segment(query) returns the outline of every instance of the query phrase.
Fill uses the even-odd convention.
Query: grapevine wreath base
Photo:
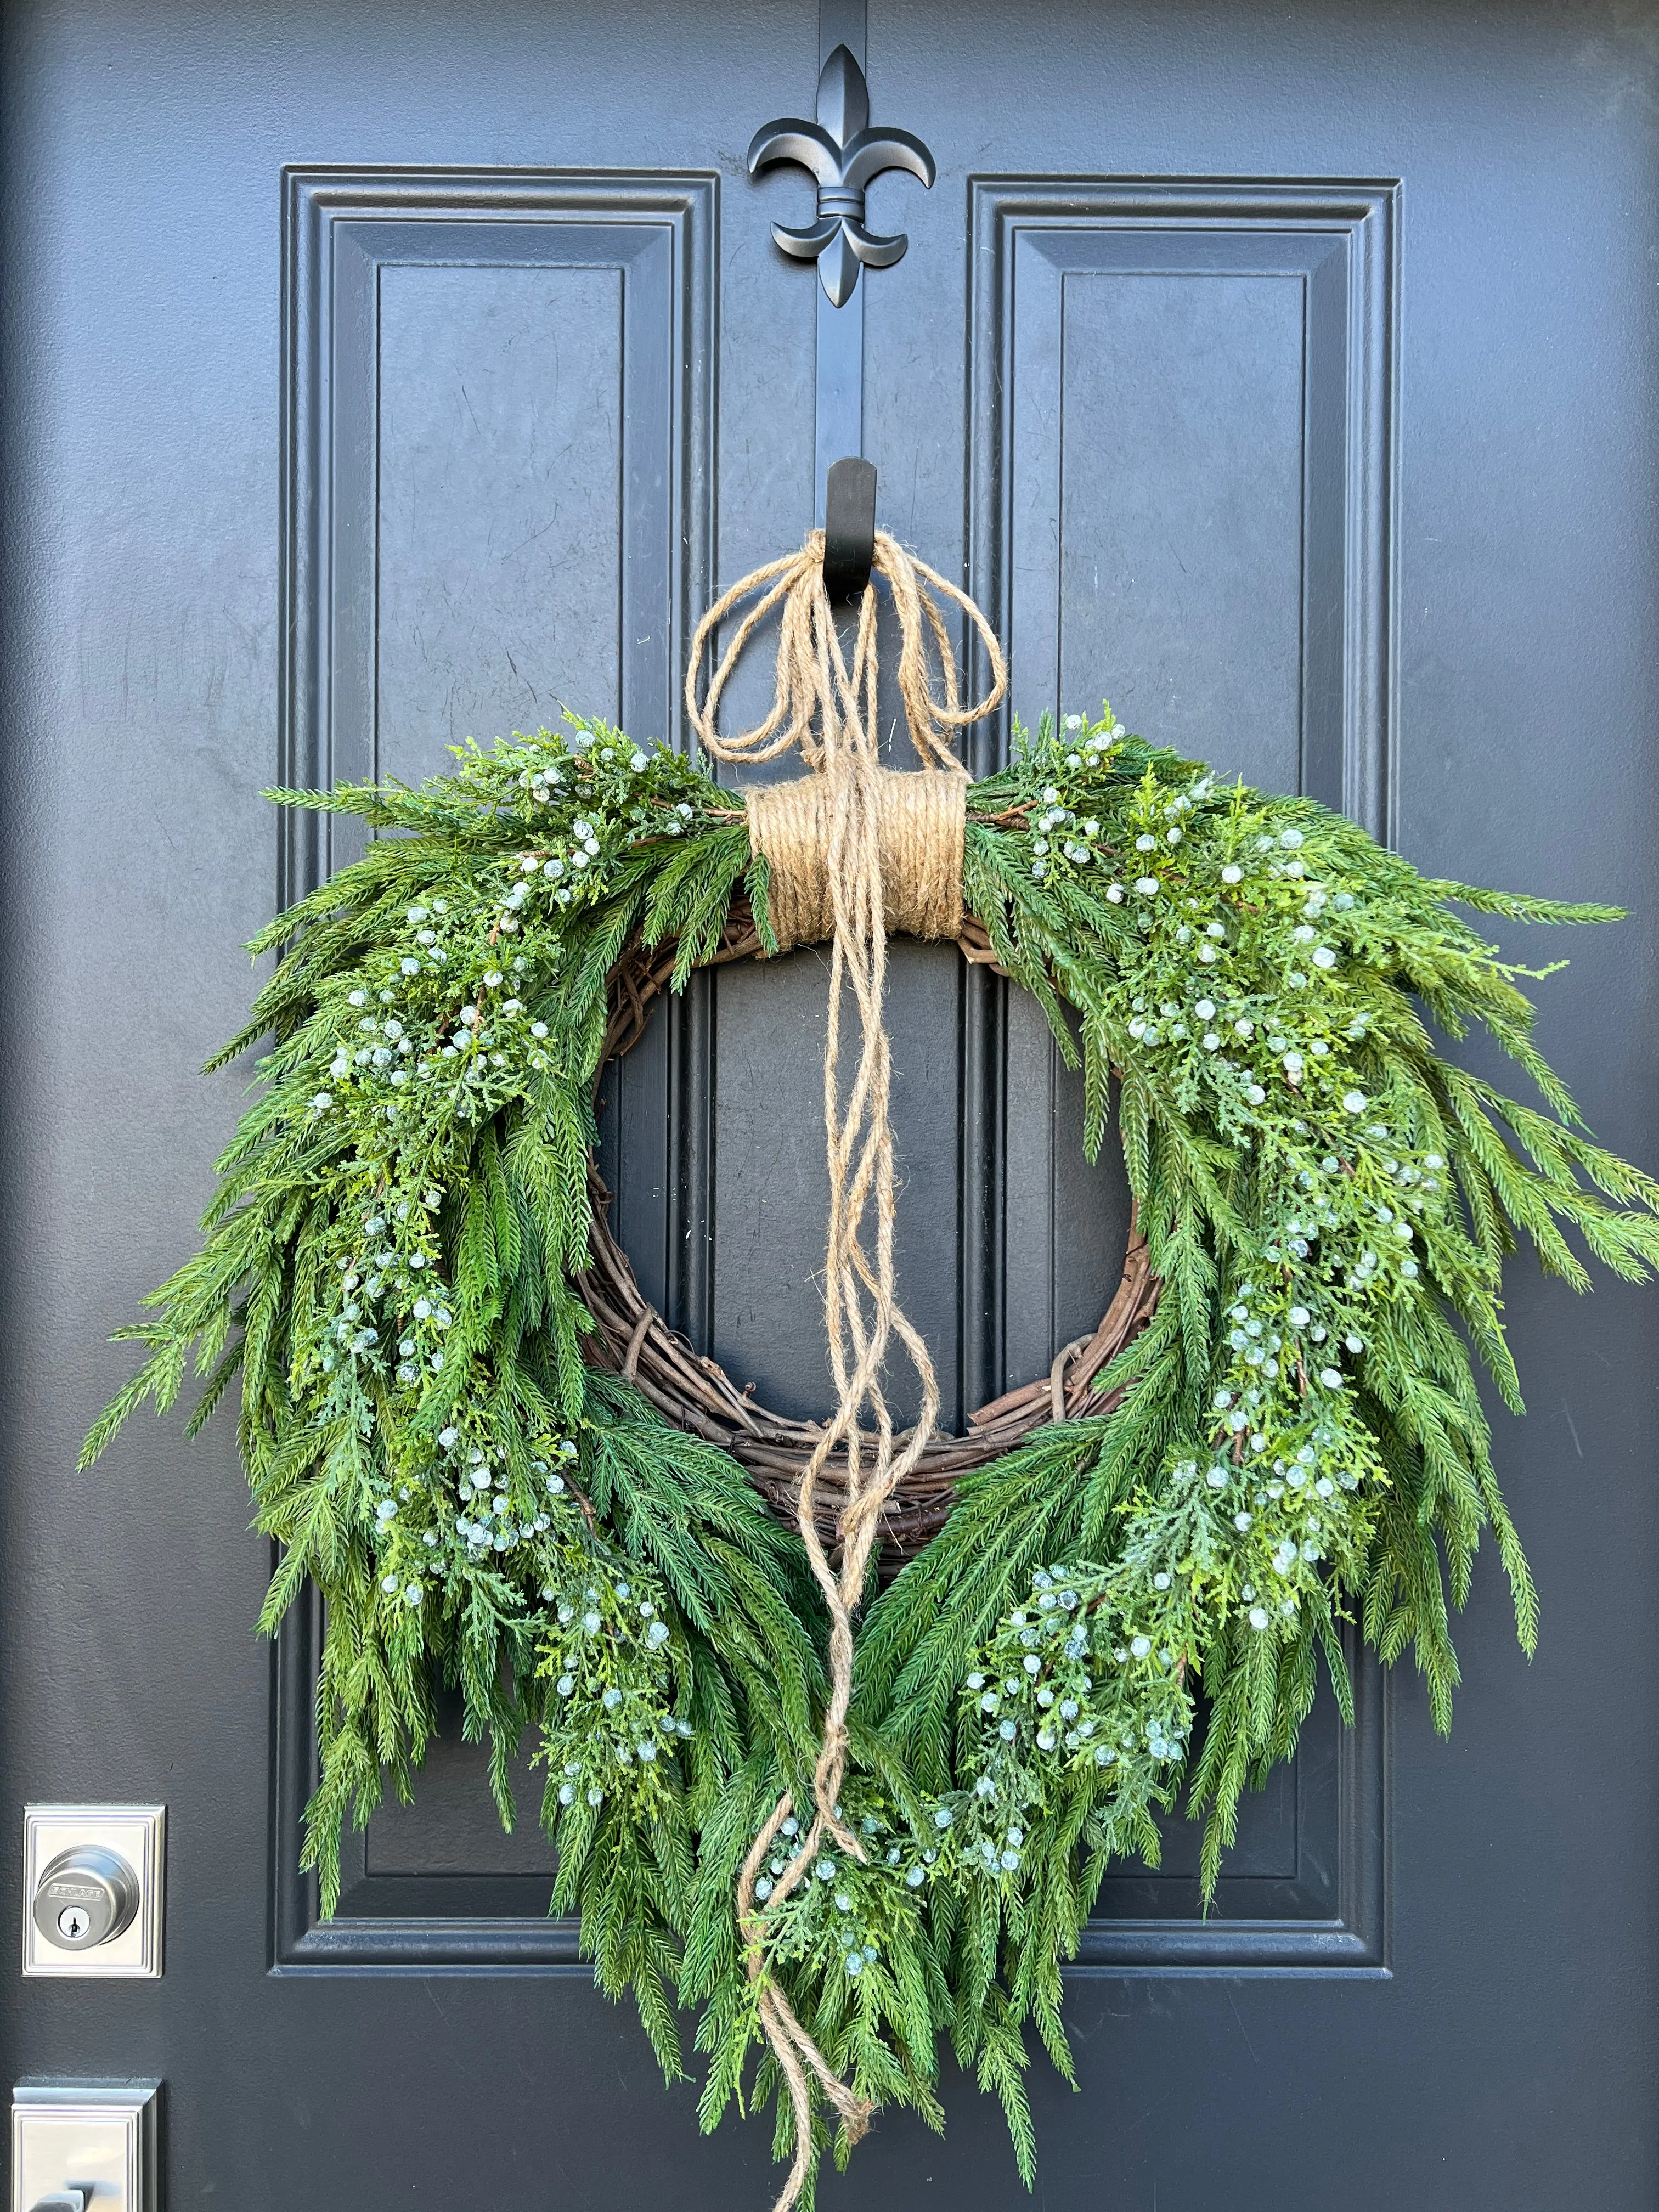
[[[744,1468],[775,1512],[793,1521],[803,1474],[822,1437],[822,1426],[772,1413],[733,1383],[722,1367],[672,1331],[642,1296],[629,1261],[609,1227],[610,1195],[590,1161],[591,1262],[579,1285],[596,1328],[584,1346],[589,1361],[632,1382],[675,1426],[719,1446]],[[1150,1319],[1160,1292],[1144,1237],[1133,1229],[1119,1285],[1097,1328],[1062,1346],[1048,1373],[978,1409],[963,1436],[930,1434],[915,1468],[882,1509],[881,1534],[883,1565],[895,1570],[936,1535],[950,1513],[958,1478],[1000,1457],[1046,1423],[1112,1412],[1121,1393],[1097,1391],[1095,1379]],[[642,1036],[652,1005],[672,978],[679,946],[672,938],[653,947],[635,942],[612,971],[604,1064],[626,1053]],[[766,954],[746,899],[735,897],[715,951],[698,963],[705,967]],[[816,1517],[823,1541],[833,1543],[846,1500],[845,1447],[829,1455],[813,1495]],[[958,943],[965,958],[1001,969],[983,927],[964,915]]]
[[[275,795],[392,831],[255,940],[279,958],[219,1065],[263,1042],[263,1084],[222,1160],[201,1245],[130,1330],[147,1355],[88,1437],[90,1461],[144,1399],[171,1407],[192,1365],[205,1380],[192,1431],[240,1384],[240,1445],[260,1527],[281,1548],[261,1624],[273,1629],[308,1577],[326,1601],[307,1858],[334,1910],[343,1823],[410,1789],[448,1679],[510,1824],[509,1760],[528,1729],[547,1770],[541,1817],[559,1857],[552,1909],[575,1911],[601,1987],[631,1991],[668,2076],[682,2069],[678,2008],[696,2014],[703,2121],[772,2102],[787,2202],[810,2201],[823,2146],[844,2157],[878,2103],[907,2103],[938,2125],[940,2041],[1004,2103],[1022,2173],[1033,2172],[1026,2030],[1069,2076],[1060,1976],[1112,1859],[1158,1856],[1157,1812],[1183,1800],[1204,1822],[1203,1887],[1212,1892],[1243,1789],[1292,1753],[1321,1667],[1347,1715],[1345,1622],[1389,1662],[1410,1650],[1443,1729],[1458,1674],[1448,1624],[1492,1529],[1530,1650],[1537,1603],[1496,1479],[1474,1358],[1521,1410],[1499,1307],[1504,1260],[1524,1234],[1547,1270],[1585,1287],[1579,1248],[1632,1279],[1659,1263],[1659,1184],[1593,1143],[1533,1039],[1525,975],[1451,908],[1547,924],[1616,914],[1431,880],[1319,805],[1231,787],[1103,716],[1019,732],[1007,765],[971,786],[950,751],[963,723],[940,602],[961,597],[884,537],[876,562],[899,617],[899,690],[922,769],[896,776],[877,759],[873,585],[848,661],[823,588],[821,535],[711,610],[732,640],[692,719],[715,757],[766,758],[798,745],[811,773],[775,797],[737,798],[683,757],[592,721],[460,752],[454,772],[425,784]],[[1084,1082],[1085,1152],[1104,1139],[1113,1081],[1137,1228],[1121,1286],[1098,1331],[954,1438],[936,1437],[931,1363],[896,1298],[882,963],[889,927],[951,939],[1036,995]],[[832,1200],[823,1282],[836,1413],[817,1428],[765,1413],[652,1315],[610,1232],[592,1161],[594,1085],[660,994],[707,965],[817,936],[830,944],[824,1116]],[[775,614],[779,695],[761,730],[724,739],[714,716],[731,659]],[[1480,1024],[1536,1091],[1527,1105],[1436,1052],[1425,1022],[1455,1040]],[[918,1369],[923,1419],[896,1433],[881,1391],[890,1346]]]

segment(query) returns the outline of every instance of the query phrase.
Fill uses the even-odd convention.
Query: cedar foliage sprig
[[[1345,1623],[1391,1661],[1411,1650],[1443,1729],[1458,1674],[1449,1626],[1490,1528],[1531,1650],[1538,1603],[1498,1484],[1469,1347],[1520,1411],[1500,1309],[1502,1263],[1524,1235],[1548,1269],[1583,1288],[1582,1249],[1633,1280],[1659,1264],[1659,1184],[1595,1145],[1534,1041],[1526,979],[1449,907],[1553,925],[1617,914],[1428,879],[1311,801],[1261,797],[1126,733],[1108,712],[1019,735],[1010,766],[969,792],[964,900],[1084,1077],[1086,1151],[1104,1141],[1114,1074],[1128,1179],[1163,1291],[1153,1320],[1098,1380],[1117,1407],[1047,1428],[963,1480],[945,1528],[871,1607],[860,1634],[843,1813],[865,1856],[828,1850],[769,1905],[802,1838],[787,1821],[756,1884],[770,1975],[830,2063],[869,2099],[910,2103],[935,2125],[939,2039],[1001,2099],[1028,2181],[1035,2144],[1023,2081],[1028,2022],[1068,2076],[1059,1978],[1113,1858],[1158,1854],[1157,1817],[1182,1794],[1203,1821],[1202,1886],[1212,1894],[1244,1788],[1292,1752],[1323,1662],[1346,1717]],[[680,2067],[675,2002],[698,2008],[705,2127],[733,2100],[775,2103],[778,2154],[793,2149],[791,2113],[762,2041],[732,1894],[750,1839],[784,1787],[805,1802],[823,1699],[823,1621],[799,1548],[725,1455],[673,1429],[629,1385],[584,1366],[588,1167],[610,970],[628,945],[678,939],[676,988],[711,953],[740,885],[764,927],[766,879],[732,799],[685,762],[595,722],[461,753],[456,772],[425,784],[272,794],[394,831],[255,940],[281,958],[219,1064],[262,1042],[264,1085],[223,1158],[200,1252],[149,1300],[144,1362],[88,1436],[89,1461],[146,1398],[165,1412],[196,1370],[195,1430],[240,1379],[240,1440],[261,1528],[282,1547],[261,1623],[271,1629],[309,1577],[325,1599],[317,1785],[307,1826],[325,1912],[338,1897],[340,1832],[412,1779],[434,1727],[434,1675],[459,1684],[467,1735],[486,1740],[503,1820],[511,1755],[529,1728],[548,1769],[541,1818],[560,1853],[555,1908],[575,1911],[601,1987],[633,1992],[665,2072]],[[1483,1026],[1535,1086],[1542,1109],[1516,1102],[1437,1054],[1424,1016],[1454,1039]]]

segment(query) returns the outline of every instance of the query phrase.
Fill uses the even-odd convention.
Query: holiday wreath
[[[1103,719],[1045,720],[998,773],[970,786],[948,752],[958,707],[936,576],[878,539],[905,645],[899,684],[924,769],[902,777],[876,765],[873,589],[848,665],[821,581],[821,539],[726,596],[710,623],[753,600],[695,722],[713,751],[763,758],[799,743],[816,774],[744,801],[680,756],[592,721],[459,753],[457,770],[425,784],[273,794],[392,831],[255,940],[282,956],[218,1066],[267,1038],[263,1089],[223,1158],[202,1250],[152,1297],[145,1362],[92,1431],[90,1460],[146,1397],[168,1408],[191,1365],[206,1379],[192,1432],[240,1377],[241,1449],[262,1528],[283,1547],[261,1622],[271,1629],[309,1576],[327,1601],[307,1855],[333,1909],[343,1825],[410,1784],[434,1726],[434,1676],[456,1680],[509,1821],[508,1759],[527,1729],[539,1733],[558,1911],[575,1910],[602,1988],[631,1990],[666,2073],[680,2068],[675,2003],[700,2009],[703,2124],[749,2093],[777,2102],[776,2150],[808,2197],[832,2112],[842,2154],[878,2101],[908,2102],[936,2124],[939,2039],[1000,2096],[1029,2180],[1025,2024],[1068,2073],[1060,1977],[1110,1859],[1158,1852],[1154,1813],[1185,1798],[1204,1821],[1203,1882],[1212,1889],[1244,1787],[1292,1750],[1323,1662],[1346,1714],[1345,1620],[1388,1662],[1412,1649],[1443,1730],[1458,1674],[1447,1621],[1492,1529],[1530,1651],[1537,1606],[1497,1480],[1469,1347],[1521,1410],[1499,1314],[1501,1265],[1523,1232],[1548,1270],[1586,1285],[1575,1244],[1632,1279],[1659,1263],[1659,1184],[1592,1143],[1533,1040],[1522,975],[1449,908],[1551,924],[1617,914],[1431,880],[1317,804],[1231,786]],[[1112,1077],[1137,1224],[1121,1288],[1097,1331],[954,1438],[935,1437],[931,1367],[893,1292],[893,1179],[880,1000],[884,925],[951,937],[1033,993],[1085,1083],[1085,1151],[1105,1139]],[[767,1415],[651,1312],[608,1231],[592,1160],[599,1071],[700,965],[833,938],[825,1106],[833,1200],[825,1298],[840,1412],[816,1428]],[[777,703],[759,732],[720,740],[714,709],[730,660],[772,611],[781,619]],[[1455,1039],[1480,1024],[1532,1080],[1542,1107],[1517,1103],[1435,1051],[1423,1015]],[[923,1419],[896,1437],[878,1377],[895,1338],[923,1372]],[[857,1000],[864,1045],[852,1073],[836,1065],[842,987]],[[902,1568],[862,1605],[866,1563]]]

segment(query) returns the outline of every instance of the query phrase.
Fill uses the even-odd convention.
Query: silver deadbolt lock
[[[47,1943],[66,1953],[91,1950],[119,1936],[131,1923],[138,1910],[141,1889],[136,1871],[123,1857],[106,1845],[87,1843],[60,1852],[43,1868],[35,1888],[32,1910],[35,1929]]]
[[[165,1808],[158,1805],[31,1804],[24,1808],[21,1921],[24,1975],[65,1978],[155,1978],[161,1973],[162,1895],[165,1873]]]

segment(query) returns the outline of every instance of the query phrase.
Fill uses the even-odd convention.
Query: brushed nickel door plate
[[[165,1850],[164,1806],[33,1805],[25,1808],[23,1974],[28,1976],[89,1978],[157,1978],[162,1972],[162,1911]]]
[[[156,2118],[160,2084],[155,2081],[28,2082],[13,2088],[10,2212],[159,2212]]]

